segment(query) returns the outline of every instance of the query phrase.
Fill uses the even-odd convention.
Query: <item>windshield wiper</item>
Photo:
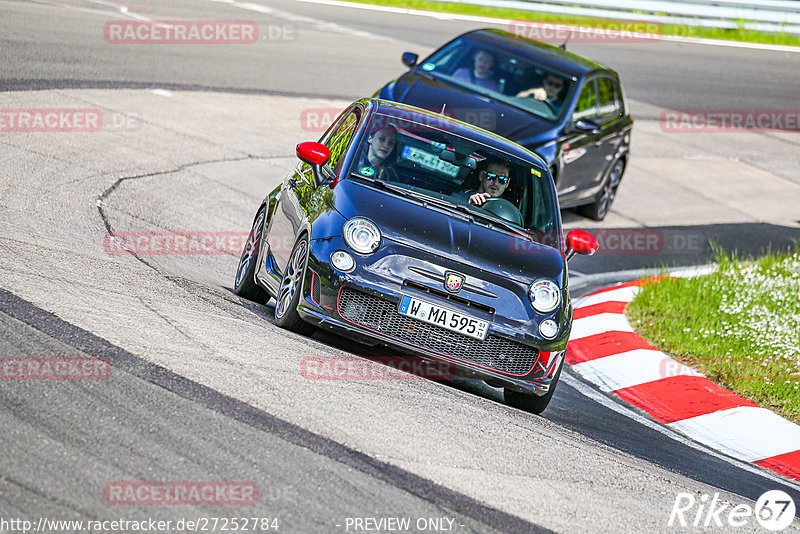
[[[474,223],[476,216],[493,224],[497,224],[507,230],[515,234],[528,240],[533,241],[532,237],[530,234],[519,229],[504,220],[485,213],[471,209],[466,205],[451,203],[446,201],[420,195],[412,195],[426,202],[428,202],[447,209],[454,210],[467,215],[470,221]]]
[[[407,197],[412,196],[407,190],[392,185],[382,180],[376,178],[368,177],[362,175],[354,172],[355,173],[351,173],[351,177],[356,177],[363,180],[376,185],[383,189],[391,191],[403,196]]]
[[[517,228],[510,223],[501,218],[497,217],[471,209],[465,205],[452,204],[452,207],[460,211],[474,215],[492,224],[496,224],[513,233],[530,241],[533,241],[532,236],[528,233]]]

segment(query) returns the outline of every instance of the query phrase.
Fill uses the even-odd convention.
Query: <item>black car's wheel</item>
[[[624,161],[620,159],[615,162],[607,178],[599,195],[592,204],[585,205],[578,208],[579,213],[591,219],[599,221],[603,220],[609,211],[614,199],[624,171],[625,165]]]
[[[266,215],[266,210],[262,207],[256,217],[252,228],[241,256],[234,283],[234,292],[238,295],[250,300],[264,304],[268,302],[270,298],[269,294],[255,283],[255,273],[262,232],[265,223]]]
[[[302,293],[302,284],[305,276],[308,260],[309,242],[306,235],[302,235],[296,243],[293,249],[279,288],[275,310],[275,321],[278,326],[302,334],[307,334],[314,330],[314,326],[306,322],[299,316],[297,309]]]
[[[506,403],[511,406],[537,415],[542,413],[548,406],[552,398],[559,380],[563,361],[562,362],[551,384],[549,391],[544,396],[537,396],[532,394],[528,394],[508,389],[504,389],[504,398]]]

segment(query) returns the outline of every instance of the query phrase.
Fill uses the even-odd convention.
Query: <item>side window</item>
[[[603,122],[620,115],[621,111],[621,100],[617,89],[613,80],[607,77],[602,77],[597,79],[598,97],[598,119]]]
[[[577,121],[583,119],[593,119],[597,113],[597,101],[596,84],[594,80],[590,80],[583,88],[580,93],[576,107],[573,113],[573,121]]]
[[[359,116],[359,111],[354,109],[327,135],[323,138],[322,143],[330,149],[331,156],[328,164],[338,175],[342,162],[342,156],[345,152],[357,128]]]

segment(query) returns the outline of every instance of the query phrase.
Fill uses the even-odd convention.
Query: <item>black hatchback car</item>
[[[556,194],[546,166],[538,156],[498,136],[465,123],[405,105],[365,98],[347,108],[318,142],[305,142],[297,145],[298,166],[264,200],[258,211],[237,271],[234,288],[238,295],[261,302],[276,298],[275,321],[281,327],[306,333],[313,325],[338,330],[368,343],[389,345],[438,363],[445,362],[463,375],[480,378],[496,387],[504,387],[508,403],[539,413],[547,406],[559,377],[572,320],[566,261],[574,253],[593,254],[598,244],[588,233],[572,229],[564,245]]]
[[[582,215],[601,221],[608,212],[626,167],[633,121],[627,108],[618,74],[612,70],[558,47],[499,30],[489,29],[470,32],[456,38],[419,63],[417,54],[403,53],[402,61],[410,70],[378,91],[377,97],[443,113],[494,132],[527,148],[543,158],[555,181],[561,208],[578,206]]]

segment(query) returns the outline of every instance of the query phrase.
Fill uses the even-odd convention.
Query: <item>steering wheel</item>
[[[483,209],[503,219],[518,225],[522,226],[523,223],[521,214],[518,208],[512,203],[505,198],[487,198],[482,208]]]
[[[558,112],[556,108],[554,103],[549,101],[545,99],[545,100],[539,102],[542,102],[547,105],[547,106],[554,116],[558,116]]]

